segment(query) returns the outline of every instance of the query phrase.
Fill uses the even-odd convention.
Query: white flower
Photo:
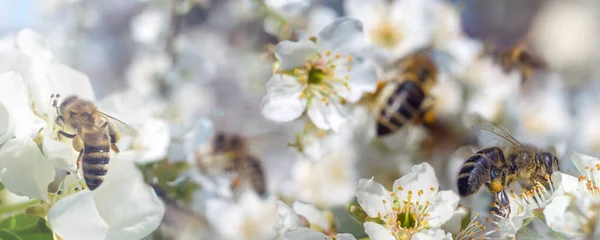
[[[279,69],[267,85],[267,93],[262,102],[262,114],[268,119],[279,122],[286,122],[294,120],[301,116],[305,110],[313,123],[321,129],[338,131],[341,124],[347,120],[344,106],[347,102],[354,103],[358,101],[364,93],[374,91],[376,87],[376,75],[373,67],[358,54],[362,49],[363,44],[361,23],[356,20],[344,18],[335,21],[321,31],[315,41],[309,40],[302,40],[298,42],[283,41],[277,45],[275,53],[280,65]]]
[[[375,53],[375,58],[382,61],[383,66],[396,60],[417,49],[422,48],[430,44],[433,39],[433,33],[435,29],[439,1],[423,0],[403,0],[399,1],[371,0],[350,0],[345,2],[344,6],[348,16],[359,19],[363,23],[365,28],[366,38]]]
[[[599,229],[595,223],[599,217],[598,212],[600,204],[600,160],[586,155],[575,152],[571,152],[570,157],[577,169],[582,175],[577,178],[566,174],[560,174],[560,178],[562,179],[561,186],[565,192],[565,196],[558,196],[549,204],[543,212],[548,226],[553,230],[561,233],[570,238],[582,238],[588,235],[598,237]]]
[[[71,147],[60,143],[52,139],[54,122],[56,117],[56,111],[51,105],[50,94],[59,94],[64,97],[75,93],[82,98],[93,100],[94,96],[89,79],[85,75],[55,61],[53,54],[44,38],[35,32],[26,29],[19,32],[16,38],[16,47],[6,49],[0,53],[0,58],[9,62],[0,62],[0,85],[0,103],[8,114],[5,118],[7,128],[0,130],[3,134],[0,139],[16,138],[8,141],[0,149],[0,155],[4,156],[0,168],[5,173],[1,181],[12,183],[6,186],[11,191],[20,195],[48,200],[47,189],[48,184],[55,178],[55,167],[75,170],[75,157],[72,153]],[[21,173],[34,173],[35,175],[23,174]]]
[[[165,207],[152,188],[144,183],[141,174],[132,161],[117,155],[114,160],[110,162],[108,173],[102,185],[95,191],[83,190],[61,199],[52,206],[48,214],[48,220],[52,229],[57,235],[66,240],[75,239],[141,239],[154,231],[160,223],[165,211]],[[62,189],[67,189],[72,186],[66,186]]]
[[[229,199],[213,198],[207,199],[205,203],[206,207],[206,218],[212,226],[221,237],[220,239],[244,240],[255,239],[273,239],[276,234],[274,227],[277,221],[277,206],[274,198],[262,199],[252,191],[244,191],[237,202]]]
[[[470,68],[465,79],[472,88],[472,95],[468,97],[467,104],[467,112],[475,112],[479,113],[485,117],[490,119],[494,119],[501,115],[504,107],[510,100],[515,99],[518,95],[521,82],[520,74],[516,71],[506,74],[499,65],[495,64],[491,58],[484,58],[475,62]]]
[[[326,207],[337,206],[345,204],[354,196],[354,191],[356,187],[357,174],[354,166],[357,156],[356,146],[352,144],[347,136],[339,136],[342,134],[334,134],[338,136],[329,137],[330,141],[336,141],[324,147],[334,147],[330,149],[325,149],[320,152],[325,154],[319,159],[306,159],[302,157],[292,167],[292,179],[294,183],[294,192],[296,199],[309,202],[321,207]]]
[[[149,6],[131,20],[130,24],[131,34],[132,39],[138,42],[148,44],[159,44],[161,39],[166,35],[167,30],[169,22],[168,16],[164,9],[156,7]]]
[[[326,234],[336,230],[327,219],[325,215],[326,213],[319,210],[313,205],[297,201],[294,202],[292,208],[280,201],[278,205],[279,223],[276,227],[280,229],[280,240],[322,239],[331,240],[332,238]],[[350,234],[337,234],[335,239],[356,239]],[[328,212],[330,217],[332,217],[332,213]]]
[[[306,12],[310,6],[310,1],[306,0],[264,0],[264,7],[268,8],[268,11],[273,11],[264,19],[264,28],[266,32],[278,36],[286,37],[285,35],[293,33],[293,27],[299,25]]]
[[[458,204],[459,198],[457,194],[452,191],[439,191],[439,185],[433,169],[427,162],[412,167],[412,172],[402,177],[394,182],[394,188],[392,192],[388,191],[380,184],[371,179],[361,179],[356,193],[359,203],[369,217],[378,219],[381,223],[370,221],[364,223],[365,230],[372,239],[394,239],[432,237],[440,237],[446,235],[438,228],[451,218]]]

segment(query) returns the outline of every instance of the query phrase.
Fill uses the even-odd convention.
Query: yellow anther
[[[421,189],[418,190],[418,194],[420,197],[423,193],[423,190]]]
[[[580,176],[579,176],[578,180],[579,178],[579,181],[585,181],[586,180],[586,176],[582,176],[584,175]]]
[[[408,193],[408,195],[412,195],[412,190],[409,190]]]
[[[332,52],[331,51],[327,51],[325,54],[326,56],[330,56]]]
[[[345,80],[349,80],[350,78],[349,74],[348,76],[347,74],[344,78]]]
[[[350,63],[353,59],[353,58],[350,54],[347,58]]]
[[[336,54],[335,57],[336,58],[340,58],[342,56],[340,54]]]
[[[383,204],[386,204],[388,202],[384,199],[382,200]]]
[[[306,97],[303,91],[300,95],[301,98],[306,98]]]
[[[302,82],[306,82],[307,77],[305,76],[307,75],[302,75],[301,77],[300,75],[300,79]]]
[[[326,102],[328,100],[324,97],[322,97],[321,100],[322,102]]]
[[[403,190],[403,187],[402,186],[398,186],[397,189],[401,191]]]
[[[305,66],[306,69],[311,69],[312,66],[311,63],[306,63]]]
[[[430,187],[430,191],[435,191],[435,188],[434,187]]]
[[[298,68],[295,68],[294,70],[294,74],[298,75],[300,71]]]
[[[426,201],[426,205],[430,205],[430,201]]]
[[[600,164],[596,164],[596,168],[599,172],[600,170]]]

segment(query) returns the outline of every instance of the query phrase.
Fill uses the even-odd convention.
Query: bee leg
[[[77,171],[78,173],[81,168],[81,165],[83,157],[83,151],[80,151],[76,162],[76,172],[75,172],[77,176]]]
[[[120,151],[117,145],[115,144],[119,141],[120,137],[120,134],[116,131],[114,131],[113,127],[109,126],[109,135],[111,142],[111,148],[115,153],[119,153]]]
[[[435,106],[435,98],[432,96],[428,96],[423,102],[419,110],[420,114],[418,115],[416,119],[417,123],[422,123],[426,126],[430,126],[431,125],[435,122],[436,118],[436,113],[434,108]]]
[[[511,211],[510,206],[510,201],[507,194],[506,195],[506,191],[503,190],[494,195],[494,202],[492,206],[491,212],[495,213],[504,217],[508,217],[509,216]]]
[[[63,136],[71,139],[75,138],[76,134],[69,134],[61,130],[58,131],[59,139],[60,141],[60,136]]]

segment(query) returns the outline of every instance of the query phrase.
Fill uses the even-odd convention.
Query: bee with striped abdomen
[[[246,139],[240,135],[217,132],[213,138],[209,151],[206,153],[197,153],[196,160],[198,167],[202,172],[210,174],[231,173],[236,174],[231,186],[233,190],[237,189],[241,184],[246,183],[250,185],[259,195],[264,196],[267,192],[266,179],[261,160],[249,151]]]
[[[79,153],[77,160],[77,171],[82,170],[83,176],[87,186],[91,190],[96,189],[103,181],[108,169],[108,165],[110,158],[110,148],[118,154],[119,150],[116,144],[120,137],[120,133],[135,136],[138,132],[128,125],[104,113],[100,112],[94,104],[88,101],[80,99],[76,96],[68,96],[58,107],[57,103],[59,95],[53,100],[53,105],[57,110],[57,117],[55,122],[64,129],[58,131],[59,137],[66,137],[72,139],[73,148]]]
[[[559,170],[559,165],[557,157],[553,153],[531,146],[523,145],[513,137],[504,129],[480,115],[472,113],[469,117],[474,132],[482,144],[490,147],[480,150],[469,157],[463,164],[457,179],[457,183],[459,194],[463,197],[476,193],[480,188],[484,184],[495,197],[495,201],[500,209],[509,209],[509,200],[505,190],[511,183],[516,182],[524,183],[526,187],[531,187],[537,182],[549,187],[549,179],[552,173]]]
[[[406,124],[411,122],[420,117],[429,122],[433,117],[433,113],[430,102],[425,101],[433,99],[429,93],[436,81],[438,72],[437,68],[434,62],[428,54],[424,52],[420,52],[409,56],[402,60],[400,64],[401,70],[397,77],[397,84],[391,84],[391,86],[384,86],[378,98],[378,104],[377,131],[377,136],[384,136],[395,132],[400,129]]]

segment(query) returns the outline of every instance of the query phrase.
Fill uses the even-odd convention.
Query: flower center
[[[377,44],[386,48],[393,48],[399,44],[403,38],[402,32],[391,22],[389,18],[386,18],[373,30],[371,34],[373,41]]]
[[[596,166],[595,167],[585,166],[584,169],[588,172],[587,176],[582,175],[578,177],[579,184],[583,185],[582,187],[587,190],[588,193],[593,196],[600,196],[600,189],[597,184],[599,180],[600,179],[596,179],[596,171],[600,171],[600,164],[596,164]]]
[[[391,197],[395,197],[391,211],[387,215],[378,217],[387,224],[387,228],[392,232],[397,239],[410,239],[412,235],[424,230],[429,229],[430,227],[426,218],[429,217],[430,201],[420,198],[424,194],[424,190],[418,190],[416,196],[414,196],[412,191],[408,191],[407,199],[400,199],[395,192],[391,193]],[[399,187],[400,192],[404,190],[402,187]],[[435,191],[435,188],[431,187],[431,191]],[[425,200],[420,202],[411,200]],[[386,201],[382,200],[385,206]]]
[[[333,101],[343,104],[345,103],[344,93],[350,92],[349,82],[350,78],[349,74],[352,69],[352,56],[343,57],[339,54],[333,54],[330,50],[323,53],[319,53],[313,58],[308,60],[303,67],[293,69],[293,75],[298,77],[301,83],[306,84],[306,88],[301,95],[302,98],[307,98],[309,102],[316,98],[328,105]]]

